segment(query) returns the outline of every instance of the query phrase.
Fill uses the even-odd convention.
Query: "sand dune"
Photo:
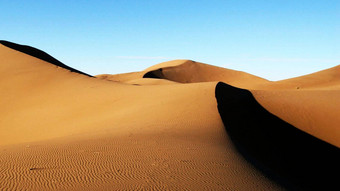
[[[127,84],[136,85],[152,85],[171,84],[175,84],[176,82],[164,79],[147,78],[143,78],[144,73],[142,72],[135,72],[133,73],[129,73],[113,75],[106,74],[96,75],[95,77],[100,79],[104,79],[110,81],[118,82]]]
[[[72,72],[83,74],[87,76],[91,76],[87,74],[70,67],[62,63],[58,60],[54,58],[48,54],[40,50],[33,47],[28,46],[24,45],[21,45],[14,43],[8,41],[0,40],[0,44],[2,45],[18,51],[29,55],[40,59],[44,61],[48,62],[56,66],[64,68]]]
[[[340,91],[336,90],[314,90],[312,91],[252,91],[257,100],[269,111],[284,120],[298,128],[310,134],[336,146],[340,148],[340,133],[339,128],[340,118],[339,120],[340,113],[339,109],[340,105],[339,99]]]
[[[144,71],[129,73],[112,75],[108,74],[97,75],[96,77],[101,79],[105,79],[118,82],[124,82],[134,80],[139,80],[142,78],[148,78],[161,79],[181,83],[213,82],[222,81],[231,85],[244,88],[251,88],[260,85],[268,83],[269,81],[264,79],[244,72],[233,70],[223,68],[202,63],[197,62],[190,60],[174,60],[172,61],[164,62],[153,66],[146,69]]]
[[[266,106],[274,106],[283,110],[286,106],[281,103],[260,105],[255,98],[259,96],[258,92],[255,93],[244,89],[236,88],[226,84],[218,83],[216,90],[216,96],[218,103],[218,108],[228,133],[241,153],[266,173],[279,181],[283,181],[287,185],[294,185],[294,188],[300,190],[320,190],[325,189],[325,184],[329,188],[333,188],[337,187],[337,179],[334,175],[338,170],[339,152],[338,148],[321,140],[316,138],[274,115],[267,110]],[[295,116],[298,120],[307,116],[302,114],[301,118],[296,116],[300,112],[295,112]],[[326,130],[329,135],[337,129]],[[260,104],[264,100],[270,99],[269,96],[260,100]],[[305,111],[313,110],[318,108],[309,108]],[[316,130],[324,130],[316,126]],[[294,107],[299,108],[300,104]],[[332,139],[325,139],[331,142]],[[318,135],[323,134],[318,131]],[[314,120],[310,117],[309,120]],[[336,136],[332,135],[333,139]],[[281,101],[280,99],[275,101]]]
[[[281,88],[298,89],[322,89],[326,90],[335,89],[340,89],[340,65],[334,67],[307,75],[289,79],[278,81],[273,84],[275,87],[283,89]]]
[[[132,73],[119,74],[113,75],[107,74],[103,74],[95,76],[95,77],[100,79],[104,79],[117,82],[124,82],[132,80],[141,79],[143,77],[144,73],[142,72],[130,72]]]
[[[339,92],[333,89],[327,90],[328,85],[336,86],[336,76],[327,78],[327,73],[318,85],[307,78],[293,80],[289,82],[271,82],[254,75],[187,60],[178,60],[162,63],[139,72],[114,75],[100,75],[93,77],[63,64],[47,54],[34,48],[4,41],[0,41],[0,171],[0,190],[47,190],[51,189],[64,190],[144,190],[269,190],[329,188],[337,186],[333,173],[337,169],[339,158],[339,131],[337,127],[339,113],[336,109],[339,104],[336,99]],[[293,89],[299,83],[303,83],[314,90]],[[281,84],[293,84],[280,89]],[[321,96],[323,101],[318,101]]]
[[[290,79],[274,82],[268,81],[264,79],[242,72],[225,69],[209,65],[186,60],[174,60],[176,61],[165,62],[146,69],[147,72],[144,77],[167,79],[178,82],[187,83],[217,81],[221,81],[233,86],[251,90],[255,97],[267,110],[296,127],[302,130],[334,145],[340,148],[340,132],[338,126],[340,120],[337,120],[337,116],[340,116],[340,103],[338,100],[339,92],[335,91],[340,87],[340,78],[339,71],[340,67],[338,66],[308,75]]]
[[[262,78],[243,72],[222,68],[189,60],[175,60],[157,65],[146,70],[149,71],[143,77],[159,78],[166,79],[177,82],[184,83],[210,82],[218,81],[222,81],[231,85],[238,87],[249,88],[253,87],[258,84],[262,84],[268,82],[268,81]]]

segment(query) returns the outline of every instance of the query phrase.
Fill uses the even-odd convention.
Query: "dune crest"
[[[189,60],[184,61],[182,60],[176,60],[175,61],[165,62],[155,66],[148,69],[149,71],[142,77],[147,78],[160,78],[182,83],[187,83],[210,82],[216,82],[221,81],[237,87],[251,88],[259,84],[266,83],[269,81],[267,80],[244,72],[233,70],[227,69],[210,65],[197,62]],[[153,68],[155,70],[149,70]]]
[[[338,114],[337,110],[339,103],[335,100],[339,93],[335,90],[326,90],[322,88],[323,82],[318,85],[318,89],[308,90],[294,88],[288,84],[284,92],[275,83],[253,75],[188,60],[175,60],[153,66],[143,71],[124,74],[90,76],[60,62],[41,50],[4,41],[0,43],[0,164],[0,190],[18,190],[22,189],[39,190],[80,190],[107,189],[136,190],[140,189],[157,190],[270,190],[301,189],[337,187],[336,181],[330,172],[335,171],[339,155]],[[336,73],[328,79],[336,81]],[[320,96],[325,101],[319,102]],[[333,113],[326,116],[327,112]]]
[[[190,60],[173,60],[157,64],[146,69],[144,71],[112,75],[108,74],[102,74],[95,77],[102,79],[106,79],[112,81],[120,82],[124,83],[128,81],[138,80],[142,78],[150,78],[161,79],[181,83],[187,83],[210,82],[216,82],[221,81],[238,87],[245,88],[254,88],[262,84],[270,83],[269,81],[264,79],[244,72],[228,69],[223,68],[202,63]]]
[[[293,86],[294,87],[301,89],[329,89],[327,90],[334,89],[340,89],[340,65],[334,67],[320,71],[310,74],[294,78],[283,80],[276,82],[278,84],[289,84]]]
[[[226,130],[240,152],[248,159],[270,176],[286,185],[288,189],[309,190],[313,190],[332,189],[339,186],[334,175],[338,170],[337,166],[340,159],[339,150],[338,148],[311,135],[297,128],[269,112],[257,102],[252,92],[248,90],[236,88],[223,83],[218,83],[216,89],[216,96],[218,104],[218,108],[226,128]],[[332,131],[328,131],[327,134],[332,134]],[[276,107],[281,107],[277,104]]]
[[[58,60],[46,53],[40,50],[30,46],[13,43],[8,41],[0,40],[0,44],[7,47],[29,55],[37,58],[47,62],[66,69],[71,71],[72,72],[83,74],[89,76],[91,76],[87,74],[82,72],[68,66],[62,63]]]

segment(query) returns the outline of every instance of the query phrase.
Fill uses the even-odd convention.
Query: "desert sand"
[[[336,175],[339,171],[340,123],[340,66],[300,77],[274,82],[243,72],[218,67],[189,60],[176,60],[158,64],[141,71],[117,75],[105,74],[91,76],[65,65],[46,53],[32,47],[20,45],[0,40],[0,190],[287,190],[323,190],[340,188]]]

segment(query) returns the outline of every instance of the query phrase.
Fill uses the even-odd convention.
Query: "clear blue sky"
[[[160,62],[175,59],[190,59],[232,69],[241,70],[272,80],[277,80],[300,75],[331,67],[340,64],[340,0],[257,0],[223,0],[219,1],[211,0],[205,1],[167,0],[149,1],[145,0],[83,1],[63,0],[35,1],[0,0],[0,39],[33,46],[45,51],[70,66],[91,74],[131,72],[141,70]]]

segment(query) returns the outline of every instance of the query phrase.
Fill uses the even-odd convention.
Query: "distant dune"
[[[66,65],[44,52],[31,47],[0,40],[0,190],[202,190],[336,190],[340,189],[336,175],[339,169],[340,125],[340,81],[339,66],[304,76],[274,82],[243,72],[218,67],[189,60],[176,60],[158,64],[141,71],[123,74],[101,74],[93,77]]]
[[[340,86],[340,65],[334,67],[307,75],[299,77],[279,81],[275,83],[275,86],[285,86],[290,88],[303,89],[321,89],[338,90],[340,89],[339,84]]]
[[[189,60],[176,60],[174,61],[166,62],[147,69],[148,72],[142,77],[147,78],[160,78],[182,83],[212,82],[221,81],[237,87],[250,88],[258,84],[269,82],[262,78],[243,72],[232,70],[214,66],[193,61]]]

